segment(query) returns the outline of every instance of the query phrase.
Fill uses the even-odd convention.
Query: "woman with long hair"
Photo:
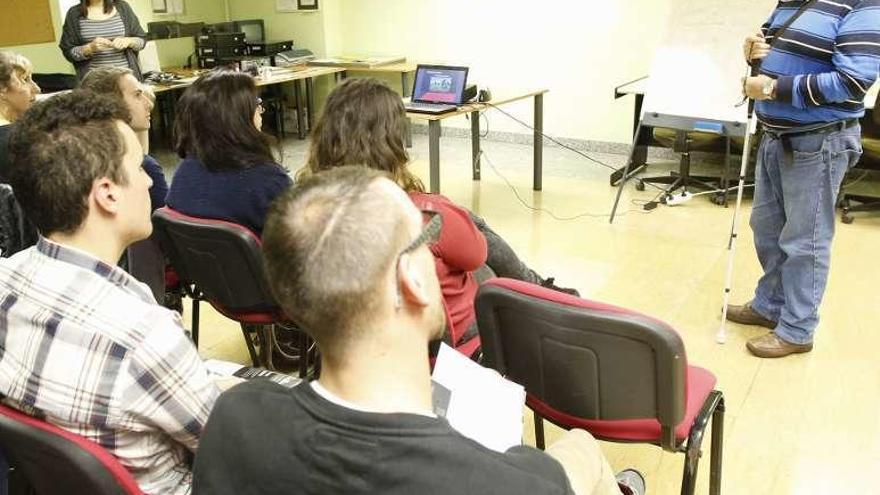
[[[441,195],[427,193],[423,183],[408,168],[409,158],[403,137],[406,114],[401,98],[384,84],[374,79],[360,78],[346,81],[331,92],[313,132],[306,165],[298,173],[298,177],[345,165],[362,165],[387,172],[419,208],[437,211],[444,218],[440,240],[431,248],[435,257],[446,309],[450,343],[469,356],[479,346],[473,303],[478,285],[473,273],[485,263],[496,275],[526,281],[577,294],[573,289],[562,289],[552,285],[553,279],[543,279],[521,261],[509,245],[480,218]]]
[[[203,76],[185,91],[180,99],[174,127],[177,153],[182,159],[174,175],[165,203],[173,209],[190,216],[224,220],[245,226],[259,236],[262,231],[269,205],[273,199],[291,185],[291,180],[286,171],[277,161],[273,152],[273,139],[261,131],[263,109],[254,80],[250,75],[238,72],[218,71]]]

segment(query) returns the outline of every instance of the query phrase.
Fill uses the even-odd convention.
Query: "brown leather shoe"
[[[728,309],[726,319],[733,322],[746,325],[751,325],[762,326],[771,329],[776,329],[777,323],[762,316],[751,308],[750,303],[747,303],[742,305],[728,305]]]
[[[777,336],[773,331],[768,334],[754,338],[748,341],[746,346],[753,355],[763,358],[778,358],[787,356],[793,354],[810,352],[813,347],[813,343],[803,344],[794,344],[786,342]]]

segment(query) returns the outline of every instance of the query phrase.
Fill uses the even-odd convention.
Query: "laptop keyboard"
[[[417,109],[432,110],[450,108],[454,108],[454,105],[443,103],[428,103],[416,102],[412,102],[407,105],[409,109]]]

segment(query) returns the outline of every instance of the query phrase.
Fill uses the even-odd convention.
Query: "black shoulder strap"
[[[814,4],[819,0],[806,0],[801,6],[798,11],[793,14],[775,33],[773,39],[769,44],[772,47],[778,40],[795,21]],[[750,62],[751,70],[750,76],[755,76],[759,74],[762,60]]]
[[[770,44],[771,48],[776,42],[796,20],[812,6],[819,1],[817,0],[809,0],[804,2],[797,12],[794,13],[776,32],[772,41]]]

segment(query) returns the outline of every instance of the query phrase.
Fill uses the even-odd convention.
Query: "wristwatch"
[[[762,95],[767,99],[774,99],[776,88],[777,83],[775,79],[769,79],[763,84],[762,91]]]

